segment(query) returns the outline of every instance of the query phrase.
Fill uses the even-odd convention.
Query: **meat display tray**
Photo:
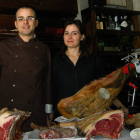
[[[115,140],[135,140],[130,137],[130,131],[125,129],[122,131],[122,134],[119,139],[112,139]],[[86,138],[81,138],[78,136],[75,138],[67,138],[53,139],[49,139],[50,140],[86,140]],[[23,140],[40,140],[42,139],[38,139],[34,138],[36,139],[28,137],[31,133],[32,132],[26,132],[26,134],[24,136]],[[101,136],[96,136],[96,137],[89,139],[92,140],[97,140],[95,139],[102,140],[112,140],[108,138],[104,138]],[[48,139],[44,139],[44,140],[48,140]]]

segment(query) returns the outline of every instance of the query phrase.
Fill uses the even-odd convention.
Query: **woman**
[[[105,71],[103,66],[99,58],[95,55],[91,53],[90,52],[85,42],[85,37],[82,26],[80,20],[75,20],[71,21],[65,22],[63,34],[64,44],[62,51],[55,56],[52,61],[53,87],[53,98],[54,104],[53,102],[54,108],[54,118],[61,116],[58,110],[57,111],[57,106],[58,102],[62,99],[73,95],[83,87],[91,81],[98,78],[105,77]],[[121,105],[124,112],[128,114],[128,111],[118,99],[116,99],[114,103],[115,106],[119,108]]]

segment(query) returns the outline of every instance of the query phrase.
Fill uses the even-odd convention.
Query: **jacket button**
[[[13,84],[13,87],[15,87],[15,84]]]
[[[34,47],[37,48],[38,48],[38,46]]]
[[[29,100],[29,104],[33,104],[35,102],[33,100]]]
[[[34,85],[33,84],[32,89],[35,89],[37,87]]]
[[[14,72],[17,72],[15,68]]]
[[[17,57],[17,55],[14,56]]]
[[[13,102],[13,99],[11,99],[11,102]]]

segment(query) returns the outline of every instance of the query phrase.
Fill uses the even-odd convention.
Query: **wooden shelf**
[[[126,31],[112,30],[105,30],[97,29],[96,32],[97,35],[121,35],[134,36],[140,36],[140,31]]]
[[[101,13],[101,12],[105,14],[108,14],[110,11],[111,16],[113,13],[113,15],[117,14],[115,15],[127,15],[131,16],[138,15],[140,14],[140,11],[135,11],[123,9],[111,8],[103,7],[95,6],[90,7],[92,8],[88,8],[81,11],[81,14],[88,14],[90,11],[95,10],[96,13]]]
[[[115,55],[120,56],[125,56],[133,52],[125,51],[99,51],[96,53],[100,56],[117,56]]]

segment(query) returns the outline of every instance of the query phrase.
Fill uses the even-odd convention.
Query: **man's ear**
[[[38,25],[38,20],[36,20],[36,28]]]
[[[17,29],[17,21],[15,21],[15,26]]]

